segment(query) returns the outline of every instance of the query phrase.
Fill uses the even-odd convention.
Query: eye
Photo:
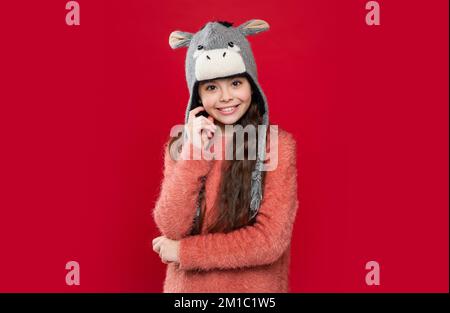
[[[232,42],[228,42],[228,46],[232,48],[233,46],[234,48],[234,43]]]
[[[215,86],[213,85],[208,85],[205,89],[209,91],[210,90],[214,90]],[[213,89],[210,89],[211,86]]]
[[[238,86],[242,84],[243,83],[239,80],[236,80],[232,82],[233,86]]]
[[[202,50],[204,48],[203,45],[198,45],[197,49],[200,50]]]

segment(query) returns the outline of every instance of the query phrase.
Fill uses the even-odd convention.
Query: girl
[[[188,45],[186,72],[190,96],[186,112],[184,131],[177,137],[170,138],[165,147],[164,176],[160,194],[153,211],[154,221],[163,235],[153,239],[153,249],[167,266],[164,292],[287,292],[291,234],[298,205],[297,195],[296,142],[291,134],[275,127],[269,131],[268,108],[266,98],[258,82],[254,58],[246,37],[269,29],[267,22],[260,20],[251,20],[235,28],[228,22],[209,22],[196,34],[178,31],[172,32],[168,41],[173,49]],[[230,132],[230,127],[238,127],[255,130],[255,136],[243,136],[243,144],[239,145],[237,132]],[[211,158],[206,157],[206,149],[218,141],[227,147],[221,150],[214,144]],[[232,159],[226,158],[227,148],[237,145],[236,149],[232,149]],[[256,146],[256,158],[250,157],[251,151]],[[238,158],[239,150],[244,150],[244,158]],[[203,157],[199,158],[192,157],[197,153]]]

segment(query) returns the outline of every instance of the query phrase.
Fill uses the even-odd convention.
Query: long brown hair
[[[208,233],[214,233],[221,232],[226,233],[244,226],[253,224],[255,219],[250,220],[250,208],[251,174],[255,167],[256,160],[248,160],[248,136],[244,135],[244,160],[237,160],[236,155],[236,132],[233,132],[233,160],[223,160],[221,169],[222,173],[221,180],[219,184],[219,191],[214,205],[218,208],[218,215],[216,219],[207,229]],[[240,125],[244,128],[248,125],[254,125],[256,132],[256,138],[258,138],[258,125],[262,124],[262,117],[258,106],[262,105],[258,101],[260,97],[259,93],[254,93],[256,101],[253,100],[245,114],[237,121],[235,125]],[[198,204],[201,206],[200,215],[190,234],[196,234],[200,233],[202,223],[204,222],[205,206],[205,189],[203,180],[198,199]],[[178,137],[171,138],[169,146],[173,143],[183,134],[181,132]],[[262,175],[262,189],[264,191],[265,173],[263,170]],[[258,142],[256,142],[256,151],[258,151]]]

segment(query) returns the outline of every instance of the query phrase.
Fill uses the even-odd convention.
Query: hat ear
[[[246,36],[248,35],[252,35],[269,30],[269,25],[266,21],[258,19],[252,19],[242,24],[238,27],[242,33]]]
[[[173,50],[184,46],[189,46],[191,40],[193,36],[193,34],[186,32],[178,31],[174,31],[170,34],[169,39],[169,44]]]

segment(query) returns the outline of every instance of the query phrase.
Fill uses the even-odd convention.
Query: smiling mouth
[[[239,106],[240,104],[237,105],[223,108],[217,108],[218,112],[219,111],[223,114],[230,114],[235,112]]]

